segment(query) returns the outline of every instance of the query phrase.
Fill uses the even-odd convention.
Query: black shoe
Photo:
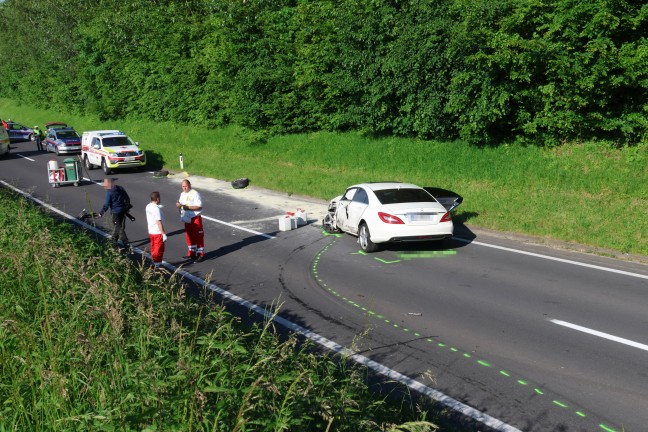
[[[197,263],[204,261],[204,256],[202,255],[200,256],[198,256],[195,260],[194,262],[199,262]]]

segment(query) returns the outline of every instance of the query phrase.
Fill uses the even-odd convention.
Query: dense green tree
[[[648,140],[648,5],[628,0],[559,0],[549,3],[538,0],[361,0],[350,2],[335,0],[104,0],[6,0],[0,3],[0,73],[3,84],[0,95],[23,99],[32,104],[95,114],[107,120],[130,116],[213,127],[233,123],[256,130],[284,133],[320,130],[357,130],[372,134],[386,134],[444,140],[460,138],[482,146],[514,141],[530,144],[555,145],[572,140],[599,139],[626,145]]]

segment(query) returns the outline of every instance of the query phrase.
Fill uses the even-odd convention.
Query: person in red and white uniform
[[[179,209],[181,221],[184,222],[186,242],[188,247],[188,253],[183,258],[188,259],[192,259],[196,262],[200,262],[204,260],[204,232],[201,214],[202,210],[202,200],[200,194],[194,189],[193,189],[189,180],[186,179],[182,181],[182,192],[176,206]]]
[[[165,243],[167,240],[167,236],[164,227],[164,216],[161,207],[161,197],[159,192],[155,191],[150,194],[150,202],[146,207],[146,213],[151,251],[151,256],[155,269],[158,269],[162,262],[165,249]]]

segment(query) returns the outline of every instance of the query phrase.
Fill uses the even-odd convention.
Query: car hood
[[[127,145],[129,146],[108,147],[104,148],[106,152],[111,153],[126,153],[130,152],[135,153],[139,153],[139,147],[134,145]]]

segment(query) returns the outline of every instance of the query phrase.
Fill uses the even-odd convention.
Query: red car
[[[72,127],[63,122],[47,122],[49,123],[45,123],[45,131],[49,131],[51,129],[65,129],[70,128]]]

